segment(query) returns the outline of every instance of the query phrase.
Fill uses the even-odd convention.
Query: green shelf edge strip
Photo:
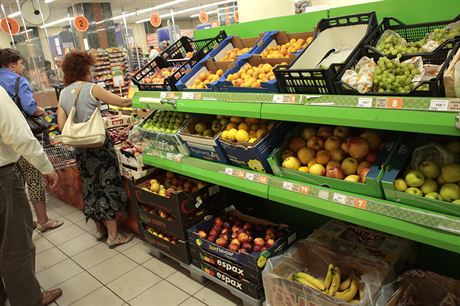
[[[281,203],[365,226],[438,247],[455,252],[460,254],[460,218],[444,215],[407,206],[389,201],[324,188],[236,167],[203,160],[186,156],[184,157],[166,153],[156,156],[144,155],[144,162],[150,165],[179,173],[268,199]],[[262,178],[263,184],[257,181]]]

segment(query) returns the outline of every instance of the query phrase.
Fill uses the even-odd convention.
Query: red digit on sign
[[[74,21],[74,25],[77,30],[81,32],[83,32],[87,31],[89,27],[89,23],[86,17],[82,16],[77,16]]]
[[[367,205],[368,201],[367,200],[355,198],[354,201],[354,207],[357,208],[363,209],[367,209]]]

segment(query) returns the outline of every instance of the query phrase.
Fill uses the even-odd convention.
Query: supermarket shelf
[[[144,154],[144,163],[178,173],[272,200],[287,205],[357,224],[451,251],[460,254],[460,218],[450,216],[424,210],[389,201],[345,192],[289,180],[236,167],[202,160],[190,157],[178,157],[172,154],[168,156],[156,157]],[[264,183],[257,182],[258,176],[264,178]]]
[[[456,129],[456,117],[460,110],[460,99],[420,97],[386,97],[317,95],[313,96],[278,94],[230,93],[200,92],[151,92],[141,91],[134,94],[133,107],[147,109],[162,109],[196,113],[240,116],[310,123],[341,125],[359,127],[456,136],[460,136],[460,129]]]
[[[144,154],[144,163],[153,166],[175,172],[198,179],[254,195],[259,197],[266,198],[268,197],[268,176],[252,171],[248,171],[231,166],[203,160],[186,156],[177,161],[165,159],[165,158],[153,156],[148,154]],[[249,181],[249,178],[262,180],[266,183],[260,183],[252,181]],[[243,178],[234,175],[238,175],[237,171],[240,171],[243,176]],[[250,177],[252,173],[254,177]]]

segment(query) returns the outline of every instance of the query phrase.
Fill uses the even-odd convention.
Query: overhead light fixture
[[[142,14],[147,13],[151,11],[158,10],[165,8],[170,7],[174,5],[182,3],[188,1],[186,0],[176,0],[174,1],[173,1],[162,4],[152,7],[144,9],[138,11],[138,14]]]
[[[12,13],[9,15],[8,16],[9,18],[13,18],[21,15],[21,12],[19,11],[15,11],[17,12]]]
[[[62,22],[67,22],[71,21],[75,19],[74,17],[67,17],[54,21],[47,23],[39,27],[41,28],[45,28],[59,24],[64,23]]]
[[[225,0],[227,1],[222,1],[209,4],[197,7],[195,7],[178,11],[174,12],[174,16],[203,9],[210,7],[212,7],[225,4],[230,3],[236,2],[236,0]],[[172,15],[173,14],[170,13],[166,14],[160,15],[161,18],[171,17]],[[141,23],[146,22],[150,20],[150,18],[145,19],[134,22],[137,23]]]
[[[211,11],[205,12],[209,15],[215,14],[219,11],[217,10],[212,10],[214,11]],[[190,18],[194,18],[199,17],[200,13],[192,15],[191,14]]]
[[[55,0],[46,0],[44,1],[47,5],[47,3],[50,3],[54,1]]]

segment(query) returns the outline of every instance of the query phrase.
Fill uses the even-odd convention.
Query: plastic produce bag
[[[456,97],[460,97],[460,61],[459,61],[455,64],[454,73],[454,89]]]
[[[460,281],[428,271],[416,270],[410,270],[401,275],[396,281],[383,287],[376,303],[377,306],[455,306],[460,305]]]
[[[436,143],[429,143],[429,144],[419,147],[414,150],[412,154],[411,163],[411,169],[417,169],[420,164],[425,161],[433,161],[437,163],[441,167],[445,165],[455,163],[459,161],[459,157],[450,152],[444,147]]]
[[[376,64],[373,59],[366,57],[362,57],[356,65],[355,70],[347,70],[342,77],[342,82],[343,82],[360,93],[366,93],[371,91],[373,86],[373,77],[375,72]]]
[[[346,276],[353,272],[359,277],[364,294],[358,305],[375,305],[375,297],[382,286],[393,277],[393,270],[388,263],[383,260],[350,250],[345,251],[333,249],[313,238],[299,241],[283,255],[275,257],[269,259],[263,272],[263,279],[266,297],[267,306],[290,306],[315,304],[324,306],[341,305],[353,305],[325,294],[318,290],[289,279],[290,276],[297,272],[302,271],[321,279],[325,278],[330,263],[341,269],[342,275]]]

